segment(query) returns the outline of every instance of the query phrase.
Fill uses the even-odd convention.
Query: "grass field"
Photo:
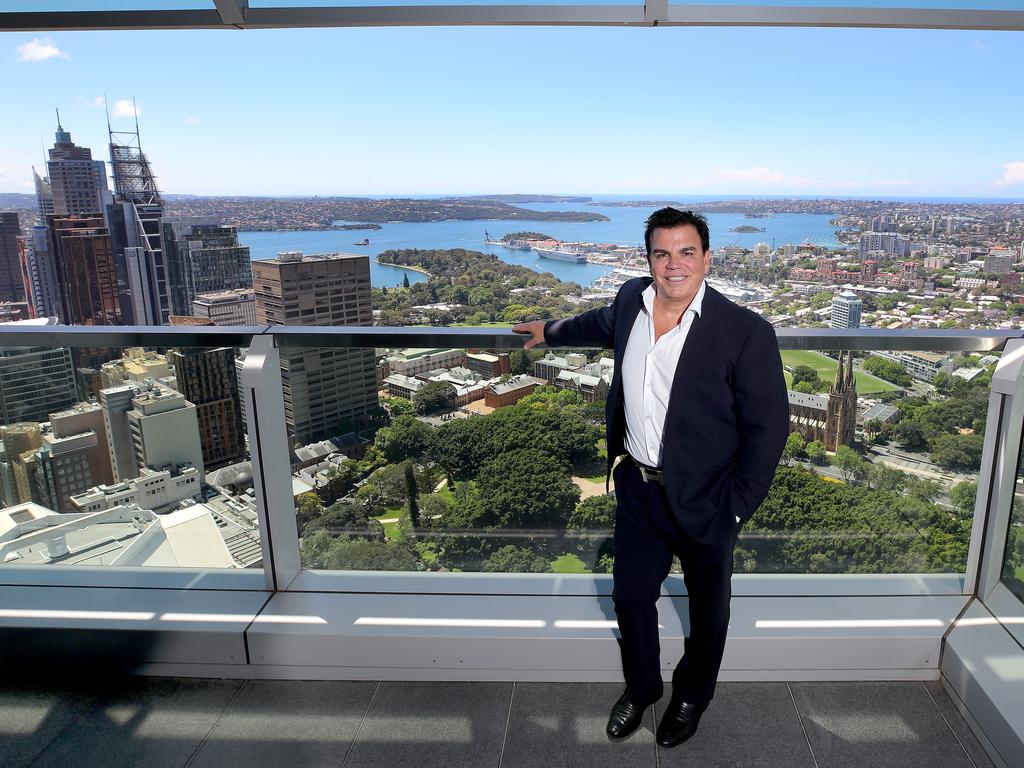
[[[818,352],[803,350],[783,350],[782,355],[784,365],[789,368],[799,365],[804,365],[815,369],[821,379],[830,382],[834,379],[837,366],[837,361]],[[901,388],[865,372],[856,370],[854,374],[858,395],[867,395],[890,391],[897,391]],[[786,374],[787,386],[792,387],[792,377],[787,370]]]
[[[574,554],[564,554],[551,562],[552,571],[556,573],[587,573],[586,568],[583,562]]]

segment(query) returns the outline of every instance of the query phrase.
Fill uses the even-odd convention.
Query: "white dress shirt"
[[[663,447],[663,431],[673,381],[679,358],[695,316],[700,316],[705,292],[705,281],[701,285],[677,326],[656,339],[654,315],[655,287],[653,283],[642,293],[643,306],[632,327],[623,357],[623,388],[626,423],[625,449],[636,461],[651,467],[660,467]]]

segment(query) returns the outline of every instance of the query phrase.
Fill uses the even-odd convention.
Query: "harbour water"
[[[587,286],[607,271],[604,266],[555,261],[541,258],[534,252],[484,245],[486,231],[494,240],[514,231],[534,231],[547,234],[564,241],[608,242],[626,245],[642,246],[644,221],[654,209],[566,203],[544,203],[518,206],[541,211],[579,210],[605,214],[611,221],[599,222],[569,222],[486,220],[383,224],[381,230],[328,231],[241,232],[238,239],[250,249],[253,260],[273,258],[281,251],[296,250],[309,254],[336,252],[365,254],[371,256],[371,280],[374,287],[402,285],[404,275],[412,282],[425,281],[425,275],[411,270],[376,263],[372,258],[384,250],[410,248],[433,249],[461,248],[493,253],[506,263],[523,265],[539,272],[549,272],[561,279]],[[830,216],[813,214],[779,214],[765,218],[747,219],[741,214],[712,213],[708,215],[713,248],[736,244],[751,249],[758,241],[778,246],[811,242],[822,245],[837,246],[834,226],[829,223]],[[728,230],[745,225],[764,227],[765,232],[737,233]],[[365,238],[369,239],[369,245],[355,245]]]

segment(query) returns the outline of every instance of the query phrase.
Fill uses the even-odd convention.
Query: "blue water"
[[[518,206],[541,211],[580,210],[601,213],[609,217],[608,222],[475,221],[447,221],[423,223],[387,223],[381,230],[329,231],[240,232],[239,241],[250,248],[253,260],[274,258],[279,251],[296,250],[309,254],[336,252],[364,254],[371,256],[371,282],[376,287],[401,285],[405,275],[413,282],[425,281],[426,277],[418,272],[374,262],[373,258],[383,250],[410,248],[434,249],[461,248],[493,253],[506,263],[522,265],[540,272],[549,272],[562,280],[588,285],[607,271],[600,265],[560,262],[541,258],[533,252],[484,245],[485,231],[495,239],[514,231],[538,231],[566,241],[608,242],[633,246],[642,245],[644,221],[654,209],[595,206],[566,203],[544,203]],[[758,242],[780,245],[810,242],[830,246],[838,246],[828,215],[802,214],[782,214],[760,219],[747,219],[741,214],[712,213],[708,215],[712,248],[736,244],[750,249]],[[743,225],[765,227],[766,231],[759,233],[732,233],[728,229]],[[365,237],[371,241],[366,247],[354,244]]]

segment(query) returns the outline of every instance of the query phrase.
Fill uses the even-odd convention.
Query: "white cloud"
[[[752,167],[750,168],[714,169],[704,180],[708,182],[722,182],[761,185],[776,185],[786,183],[792,180],[781,170],[764,167]]]
[[[185,123],[190,125],[199,124],[200,122],[199,118],[195,117],[188,117],[185,119]]]
[[[17,47],[18,60],[25,62],[36,62],[43,61],[54,58],[71,58],[59,49],[52,39],[48,38],[33,38],[32,40]]]
[[[130,100],[126,99],[122,99],[115,102],[112,113],[113,117],[117,118],[132,117],[136,117],[141,115],[141,109]]]
[[[103,107],[105,104],[105,97],[101,96],[93,97],[92,105],[96,107]]]
[[[994,187],[1003,187],[1020,185],[1024,185],[1024,162],[1011,162],[1003,165],[1003,176],[994,182]]]

